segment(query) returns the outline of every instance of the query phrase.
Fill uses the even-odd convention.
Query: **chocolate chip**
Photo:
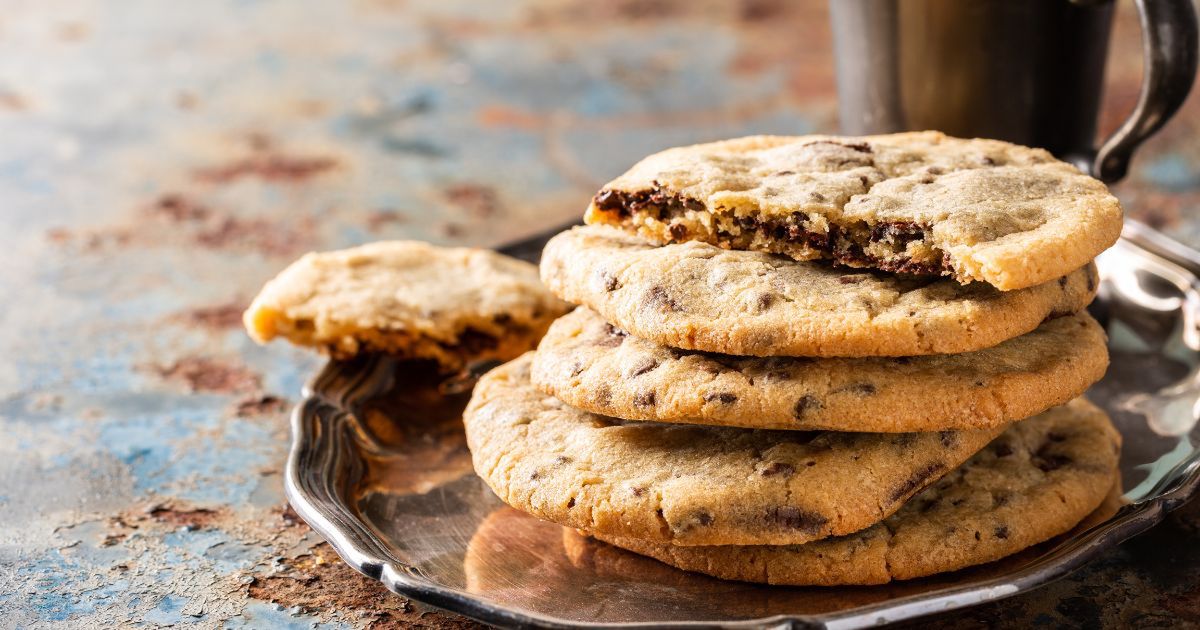
[[[624,339],[628,334],[616,328],[610,324],[605,323],[603,327],[604,336],[596,341],[596,345],[604,347],[614,347],[619,346],[623,343]]]
[[[975,540],[980,541],[981,539],[981,534],[979,531],[975,531],[974,534]]]
[[[630,378],[639,376],[651,371],[659,366],[659,362],[654,359],[647,358],[634,367],[629,374]]]
[[[568,510],[572,508],[576,505],[576,501],[574,497],[571,497],[568,502],[567,505]]]
[[[599,208],[603,210],[616,210],[622,205],[617,192],[612,190],[602,190],[593,197],[593,203]]]
[[[499,313],[492,317],[493,322],[499,325],[506,325],[512,322],[512,315],[508,313]]]
[[[795,172],[791,170],[782,170],[774,173],[773,176],[782,176],[795,175]]]
[[[600,273],[605,291],[610,292],[614,291],[620,288],[621,284],[618,278],[613,274],[607,271]]]
[[[1055,432],[1051,432],[1047,433],[1047,439],[1053,442],[1059,443],[1065,441],[1067,438],[1067,436],[1061,433]]]
[[[1087,271],[1087,291],[1090,293],[1096,290],[1098,278],[1096,274],[1096,270],[1090,267]]]
[[[945,465],[938,462],[933,462],[915,471],[906,479],[899,484],[889,493],[888,503],[895,503],[907,498],[913,493],[926,485],[929,480],[939,473],[945,470]]]
[[[798,399],[794,407],[794,417],[797,419],[802,419],[806,412],[811,409],[820,409],[822,405],[821,401],[816,397],[809,395],[805,395]]]
[[[803,532],[816,535],[828,523],[828,519],[819,513],[803,510],[794,506],[779,506],[768,510],[766,517],[768,523]]]
[[[847,148],[860,153],[871,153],[872,151],[870,145],[866,143],[848,143],[831,140],[815,140],[806,143],[800,146],[809,146],[827,144]]]
[[[821,203],[826,201],[826,197],[822,194],[815,191],[811,191],[807,197],[807,201],[815,203]]]
[[[1064,276],[1058,279],[1058,282],[1059,286],[1065,289],[1067,285],[1067,278],[1068,277]]]
[[[1033,464],[1044,472],[1050,472],[1058,469],[1073,463],[1073,459],[1069,456],[1054,454],[1044,454],[1040,452],[1032,459]]]
[[[606,386],[602,386],[597,388],[594,396],[598,404],[606,406],[611,403],[611,390]]]
[[[926,173],[933,175],[940,175],[945,172],[943,168],[936,166],[931,166],[926,169]]]
[[[781,474],[787,476],[794,474],[795,469],[792,465],[782,462],[773,462],[760,470],[760,474],[765,477],[768,476],[780,475]]]
[[[641,487],[634,486],[630,488],[631,493],[636,497],[640,497],[644,495],[645,489]]]
[[[861,396],[868,396],[877,393],[877,388],[873,383],[861,382],[859,383],[855,383],[845,387],[843,390]]]
[[[705,526],[711,525],[714,521],[713,517],[710,513],[703,511],[695,513],[694,518],[700,525]]]
[[[993,445],[992,450],[996,457],[1001,458],[1007,457],[1012,455],[1014,451],[1011,445],[1005,442],[998,442]]]
[[[756,302],[756,305],[759,312],[765,311],[771,307],[775,300],[775,295],[768,293],[763,293],[758,295]]]
[[[499,342],[497,338],[489,334],[473,328],[467,328],[458,335],[457,345],[469,354],[474,354],[486,350],[492,349],[497,347]]]
[[[646,407],[653,407],[656,403],[656,394],[653,390],[645,392],[642,392],[634,396],[634,403],[639,406]]]
[[[983,387],[987,384],[982,380],[977,380],[975,381],[974,382],[974,386],[979,387]]]
[[[994,534],[996,538],[1001,539],[1007,539],[1009,534],[1009,529],[1005,526],[999,526],[994,529]]]
[[[994,504],[997,508],[1005,505],[1009,503],[1011,496],[1009,493],[1005,492],[994,495]]]
[[[704,396],[704,402],[712,402],[717,401],[723,404],[731,404],[737,401],[737,396],[732,393],[724,392],[719,393],[709,393]]]
[[[943,431],[939,432],[939,439],[943,446],[949,448],[954,446],[958,440],[958,434],[954,431]]]
[[[681,310],[677,302],[669,296],[665,288],[658,286],[654,286],[649,289],[646,299],[648,304],[656,307],[664,311],[677,311]]]
[[[838,278],[838,282],[843,285],[860,283],[866,279],[864,275],[843,275]]]
[[[672,223],[668,229],[671,236],[677,241],[683,240],[687,233],[687,227],[681,223]]]
[[[560,455],[555,458],[554,463],[556,465],[563,465],[571,462],[574,460],[570,457]]]
[[[536,481],[541,477],[540,472],[535,470],[529,475],[529,479],[532,481]]]

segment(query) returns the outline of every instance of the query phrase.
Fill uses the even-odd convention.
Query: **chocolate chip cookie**
[[[1044,151],[992,140],[950,138],[935,131],[864,137],[806,136],[793,137],[759,136],[671,149],[646,158],[596,193],[586,215],[587,223],[618,225],[658,244],[700,241],[726,248],[784,254],[798,260],[827,259],[845,266],[912,274],[952,277],[960,283],[983,281],[1003,290],[1021,289],[1052,281],[1083,266],[1116,241],[1122,226],[1122,207],[1104,185]]]
[[[1108,363],[1105,331],[1085,312],[1050,320],[1031,332],[986,349],[962,354],[891,358],[859,358],[741,357],[675,349],[623,333],[585,306],[555,321],[541,342],[532,363],[532,381],[541,390],[585,411],[626,419],[776,429],[884,432],[904,432],[995,427],[1028,417],[1075,398],[1103,376]],[[653,394],[655,405],[637,404]]]
[[[1103,411],[1080,399],[1015,424],[961,467],[951,472],[879,524],[850,535],[798,545],[776,546],[677,546],[592,531],[593,537],[654,558],[679,568],[728,579],[786,585],[866,585],[921,577],[997,560],[1065,532],[1100,505],[1116,477],[1121,438]]]
[[[413,358],[437,360],[447,370],[457,369],[467,362],[482,359],[510,359],[533,347],[552,321],[570,308],[541,286],[534,265],[485,250],[462,248],[443,248],[416,241],[379,242],[345,250],[307,254],[266,284],[244,315],[244,324],[251,337],[262,344],[278,336],[299,345],[319,348],[336,358],[347,358],[363,351],[383,352]]]
[[[476,472],[504,502],[531,515],[585,531],[682,545],[795,544],[858,531],[894,512],[910,497],[955,468],[1000,433],[1002,429],[897,434],[771,431],[624,421],[581,411],[539,391],[529,382],[530,355],[526,355],[487,373],[478,383],[463,418]],[[656,405],[654,392],[645,392],[641,404]]]
[[[862,270],[839,269],[817,262],[801,262],[761,252],[727,250],[697,241],[659,247],[619,230],[602,226],[582,226],[557,235],[547,244],[541,263],[541,278],[554,293],[573,303],[587,305],[622,331],[671,347],[739,355],[764,356],[907,356],[968,352],[992,346],[1035,329],[1047,317],[1078,312],[1092,300],[1099,282],[1095,267],[1091,263],[1051,282],[1020,290],[1002,291],[984,283],[962,285],[951,279],[905,277]]]

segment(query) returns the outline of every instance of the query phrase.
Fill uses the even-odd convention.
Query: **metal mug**
[[[1143,79],[1138,104],[1126,122],[1097,148],[1094,143],[1115,0],[830,0],[842,132],[855,135],[935,128],[954,136],[995,138],[1047,149],[1106,182],[1123,179],[1134,150],[1177,111],[1189,92],[1197,72],[1197,16],[1192,0],[1136,0],[1143,32]]]

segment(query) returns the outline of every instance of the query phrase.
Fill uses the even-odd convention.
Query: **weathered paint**
[[[263,281],[302,252],[398,237],[483,245],[502,242],[578,214],[596,186],[648,152],[670,145],[749,133],[798,133],[835,128],[834,96],[824,2],[639,0],[493,3],[441,0],[328,2],[285,0],[194,2],[57,0],[6,2],[0,18],[0,309],[0,546],[0,625],[265,627],[458,626],[471,622],[404,601],[347,568],[284,506],[280,478],[286,443],[285,410],[320,360],[286,346],[256,347],[239,331],[239,312]],[[946,627],[970,620],[1017,624],[1104,623],[1115,626],[1181,619],[1200,621],[1200,510],[1193,507],[1073,577],[1026,596],[931,622]],[[1117,189],[1132,214],[1200,247],[1200,96],[1138,158],[1131,179]],[[1106,127],[1112,129],[1136,99],[1139,62],[1136,23],[1126,2],[1116,31]]]

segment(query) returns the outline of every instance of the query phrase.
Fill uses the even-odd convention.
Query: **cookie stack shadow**
[[[478,383],[464,418],[475,470],[502,500],[521,511],[679,568],[723,578],[786,585],[857,585],[920,577],[993,561],[1064,533],[1097,508],[1116,482],[1121,439],[1105,413],[1080,396],[1104,374],[1108,361],[1104,329],[1085,312],[1099,285],[1092,258],[1115,240],[1121,211],[1102,185],[1040,151],[992,141],[952,139],[937,133],[866,137],[751,138],[677,149],[649,157],[595,195],[585,226],[562,233],[548,243],[540,265],[543,284],[578,308],[553,323],[536,350],[491,371]],[[1012,257],[1015,246],[1041,258]]]

